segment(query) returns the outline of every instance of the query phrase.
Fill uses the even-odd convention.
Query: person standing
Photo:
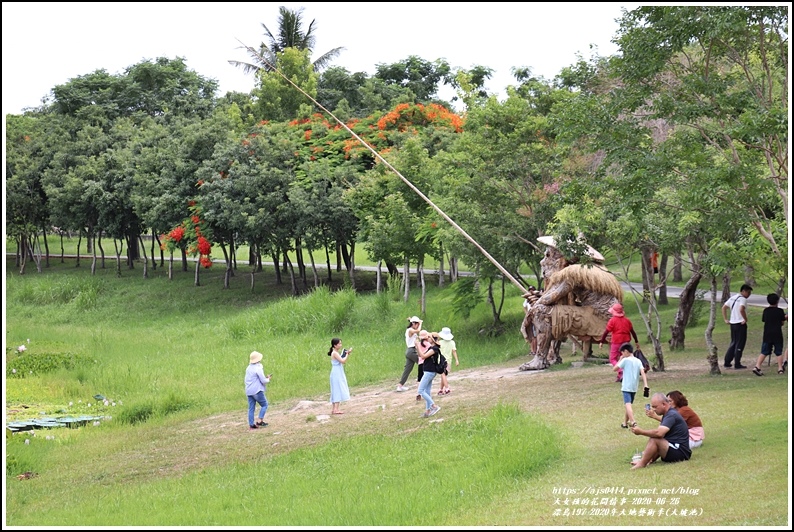
[[[426,407],[425,413],[420,417],[428,417],[436,414],[441,408],[434,403],[431,393],[432,382],[437,373],[436,372],[440,354],[440,349],[434,340],[434,335],[438,333],[432,333],[427,336],[429,346],[427,350],[419,354],[419,358],[423,359],[424,373],[419,388],[420,396],[425,399]]]
[[[642,362],[633,355],[633,349],[631,344],[627,342],[620,346],[620,354],[621,358],[613,368],[614,372],[623,371],[623,377],[621,389],[624,405],[624,421],[621,425],[622,429],[637,425],[634,417],[632,405],[638,388],[640,375],[642,377],[644,385],[644,397],[648,396],[649,390],[646,376]]]
[[[335,414],[339,415],[345,413],[340,410],[340,403],[349,400],[350,396],[344,366],[349,358],[352,348],[342,350],[342,340],[334,337],[331,341],[331,347],[328,354],[331,358],[330,387],[330,401],[332,404],[332,410],[331,414]]]
[[[625,315],[623,307],[620,303],[616,303],[609,308],[609,312],[612,316],[608,321],[604,332],[599,342],[600,349],[606,339],[607,335],[611,333],[610,346],[610,364],[615,367],[620,357],[620,347],[624,344],[628,342],[633,338],[637,349],[641,347],[632,323]],[[616,378],[616,382],[622,382],[623,373],[620,369]]]
[[[741,365],[741,360],[747,337],[747,317],[746,310],[747,300],[753,289],[747,284],[743,284],[740,289],[740,293],[729,298],[722,307],[722,313],[725,323],[730,325],[731,340],[724,357],[724,368],[744,369],[748,366]]]
[[[416,401],[420,401],[422,397],[419,390],[424,373],[424,360],[422,356],[429,348],[431,344],[428,338],[429,334],[426,330],[422,329],[417,336],[416,341],[416,348],[418,360],[417,365],[417,390]]]
[[[773,349],[776,356],[778,369],[777,374],[784,374],[783,337],[782,329],[783,323],[788,320],[786,313],[778,307],[780,296],[774,292],[767,295],[768,307],[764,309],[762,316],[764,327],[760,354],[752,372],[758,376],[763,376],[761,369],[764,360],[766,356],[771,356]]]
[[[439,391],[439,395],[447,395],[451,392],[448,383],[449,366],[451,365],[454,356],[455,365],[458,366],[459,362],[454,337],[449,327],[443,327],[439,334],[438,332],[440,353],[446,358],[447,366],[441,374],[441,387]]]
[[[661,417],[661,423],[656,429],[650,430],[642,429],[635,425],[629,429],[636,435],[641,435],[649,438],[641,457],[638,461],[632,461],[632,469],[639,469],[660,458],[665,462],[676,462],[688,460],[691,456],[691,450],[689,446],[689,431],[685,421],[664,394],[656,392],[651,399],[651,410],[657,415]]]
[[[268,408],[268,402],[265,394],[266,386],[270,381],[272,374],[265,375],[261,361],[264,355],[254,350],[249,357],[249,365],[246,370],[244,382],[248,403],[248,423],[251,430],[269,425],[263,419]],[[258,420],[255,424],[254,417],[257,403],[261,406]]]
[[[406,360],[403,372],[397,386],[396,391],[403,392],[409,389],[405,384],[415,364],[418,364],[418,356],[416,346],[418,335],[421,329],[422,320],[418,316],[414,316],[408,318],[409,324],[405,332],[405,341],[406,345],[405,358]]]

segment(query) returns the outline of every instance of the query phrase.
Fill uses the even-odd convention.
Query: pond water
[[[20,420],[6,423],[6,426],[12,433],[39,429],[64,427],[69,428],[75,428],[86,425],[87,423],[101,420],[106,418],[106,416],[102,416],[80,415],[79,416],[45,417],[28,420]]]

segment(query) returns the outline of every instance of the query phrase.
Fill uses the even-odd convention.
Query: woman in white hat
[[[245,388],[248,401],[248,422],[250,429],[256,429],[260,427],[266,427],[268,424],[263,419],[268,408],[268,402],[265,394],[266,386],[270,381],[272,374],[266,375],[265,376],[261,362],[263,355],[257,351],[253,351],[249,357],[249,365],[246,370],[245,377]],[[261,406],[258,420],[255,423],[254,416],[257,403]]]
[[[438,393],[440,395],[446,395],[450,393],[450,389],[448,383],[449,364],[454,356],[455,364],[457,367],[459,363],[454,337],[449,327],[443,327],[439,334],[438,332],[440,352],[448,362],[441,375],[441,387]]]
[[[405,384],[414,366],[419,363],[416,345],[418,335],[421,329],[422,320],[416,316],[408,318],[409,324],[405,332],[405,337],[406,347],[405,356],[406,360],[403,372],[397,386],[396,391],[403,392],[409,389]]]

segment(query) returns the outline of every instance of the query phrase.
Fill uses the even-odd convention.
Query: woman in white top
[[[418,364],[418,355],[416,349],[416,342],[418,334],[421,329],[422,320],[415,315],[408,319],[409,325],[405,332],[405,337],[406,347],[405,356],[406,360],[403,372],[397,386],[397,392],[407,391],[409,389],[405,384],[415,364]]]

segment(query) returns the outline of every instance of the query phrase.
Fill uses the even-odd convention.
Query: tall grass
[[[649,376],[652,391],[682,389],[707,423],[707,443],[687,466],[653,468],[630,477],[623,466],[641,440],[616,428],[623,415],[616,388],[597,383],[606,368],[595,367],[571,372],[570,351],[562,350],[564,365],[526,380],[526,386],[507,403],[457,404],[454,419],[418,426],[406,419],[395,428],[374,416],[365,425],[372,428],[348,436],[343,430],[312,432],[316,419],[306,418],[307,441],[289,450],[218,429],[209,439],[203,431],[235,411],[244,418],[243,375],[251,349],[263,352],[265,371],[274,375],[267,394],[272,405],[292,404],[304,399],[327,401],[330,338],[338,336],[355,349],[345,370],[351,387],[381,387],[390,391],[403,369],[406,317],[421,313],[415,288],[406,304],[394,286],[382,294],[357,295],[345,288],[319,288],[300,298],[284,297],[285,289],[263,274],[252,292],[247,276],[234,276],[230,289],[222,289],[222,272],[203,272],[202,286],[194,287],[191,271],[168,280],[160,269],[143,280],[138,272],[125,272],[120,280],[112,269],[91,278],[87,270],[55,265],[43,274],[7,274],[5,411],[11,417],[85,413],[112,416],[99,426],[56,430],[57,440],[17,435],[6,439],[7,523],[16,526],[182,525],[407,526],[450,525],[647,525],[649,520],[555,519],[553,487],[577,485],[692,485],[704,493],[686,502],[706,508],[703,519],[667,521],[678,526],[731,524],[780,525],[786,517],[779,507],[789,492],[784,484],[788,452],[788,379],[732,372],[716,380],[707,374],[702,329],[687,329],[687,350],[665,354],[669,372]],[[449,325],[456,336],[462,369],[503,364],[528,353],[517,328],[524,314],[518,292],[512,292],[503,313],[504,335],[490,336],[492,318],[488,306],[478,305],[466,320],[451,312],[451,291],[429,286],[425,326],[433,331]],[[751,362],[760,344],[760,309],[749,308],[751,328],[744,363]],[[741,505],[725,510],[725,494],[741,485],[745,495]],[[703,371],[692,374],[676,371],[676,363],[702,359]],[[665,343],[675,309],[673,305],[661,310]],[[714,336],[719,346],[727,346],[728,328],[718,326]],[[13,477],[28,470],[40,473],[34,480],[18,481]],[[94,305],[77,304],[83,292],[97,295]],[[627,305],[627,314],[639,325],[636,309]],[[20,356],[13,349],[23,343],[29,348]],[[109,399],[108,405],[93,398],[98,393]]]

